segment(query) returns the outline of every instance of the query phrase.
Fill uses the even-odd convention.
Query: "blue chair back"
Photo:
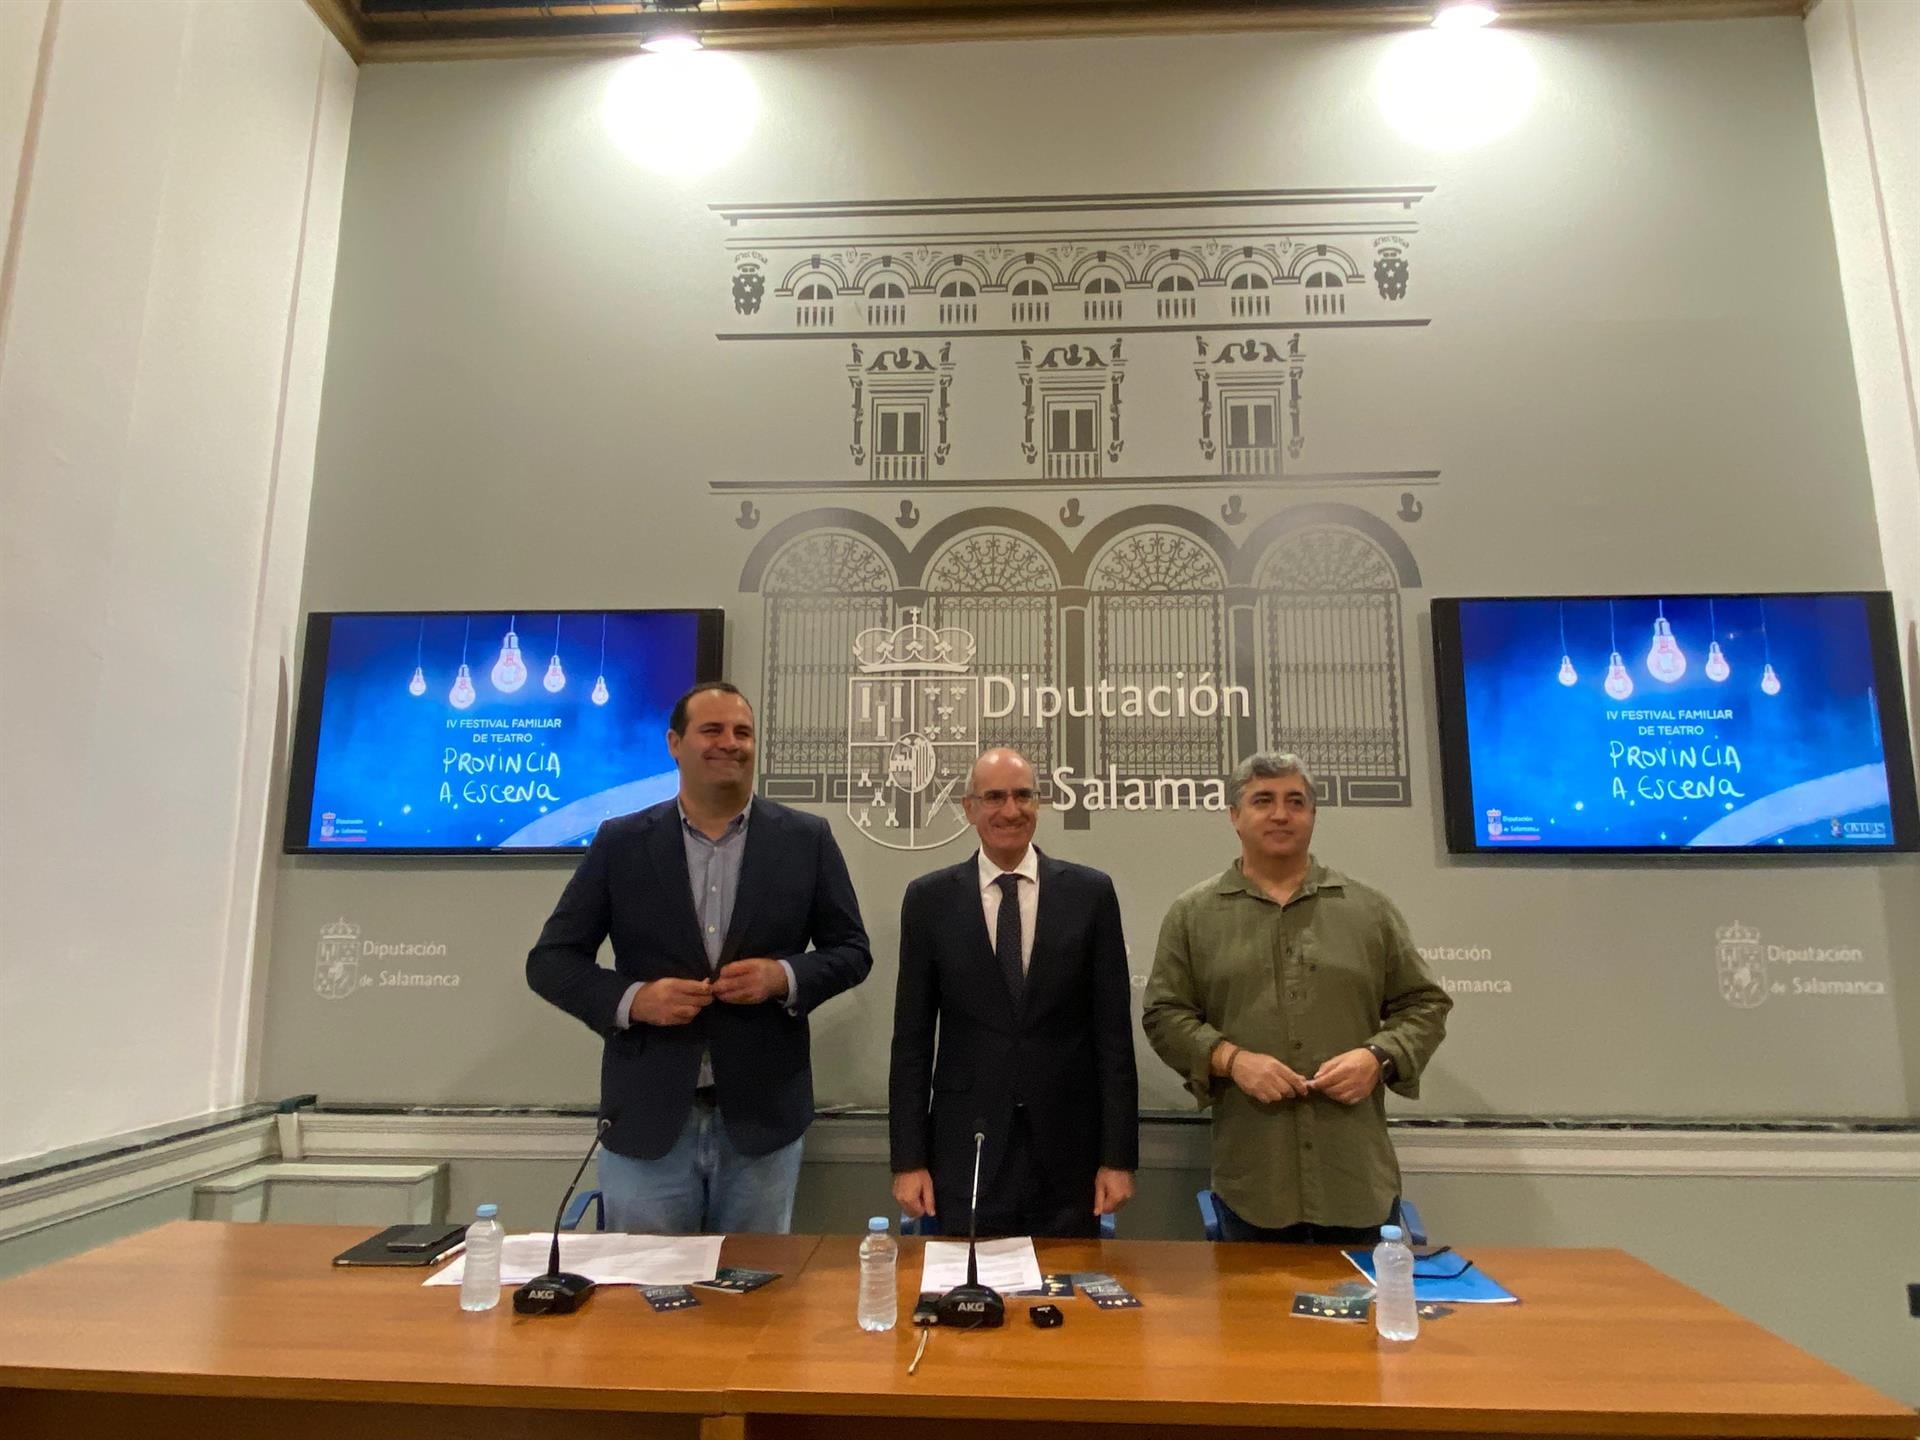
[[[1429,1242],[1423,1221],[1415,1205],[1403,1196],[1395,1199],[1387,1223],[1398,1224],[1404,1229],[1411,1244],[1423,1245]],[[1196,1199],[1207,1241],[1222,1241],[1221,1201],[1212,1189],[1204,1188],[1197,1192]]]
[[[577,1230],[589,1206],[593,1208],[595,1215],[592,1229],[602,1232],[605,1228],[605,1206],[602,1191],[595,1189],[577,1193],[567,1207],[561,1221],[561,1228],[564,1232]]]

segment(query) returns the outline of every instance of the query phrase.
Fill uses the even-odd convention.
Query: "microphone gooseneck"
[[[603,1117],[598,1123],[593,1141],[562,1198],[554,1223],[547,1273],[527,1282],[514,1292],[514,1310],[521,1314],[553,1314],[574,1312],[589,1297],[596,1283],[584,1276],[561,1272],[560,1243],[561,1226],[567,1208],[587,1167],[612,1124],[611,1118]]]
[[[554,1221],[548,1275],[560,1275],[560,1236],[562,1220],[587,1166],[593,1158],[612,1123],[612,1119],[603,1117],[598,1123],[593,1141],[563,1196]]]
[[[977,1264],[977,1217],[979,1184],[984,1140],[984,1130],[977,1130],[975,1134],[976,1152],[970,1205],[967,1286],[978,1287]]]

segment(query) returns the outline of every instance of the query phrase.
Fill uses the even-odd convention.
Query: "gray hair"
[[[1244,789],[1253,779],[1273,779],[1297,775],[1305,782],[1310,800],[1317,807],[1317,784],[1301,757],[1291,752],[1270,751],[1254,753],[1243,759],[1233,772],[1227,785],[1229,808],[1238,809]]]

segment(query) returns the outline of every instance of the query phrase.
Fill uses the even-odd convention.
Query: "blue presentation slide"
[[[1475,833],[1479,847],[1732,848],[1775,846],[1890,849],[1895,841],[1866,606],[1857,596],[1801,596],[1462,601],[1459,611]]]
[[[451,850],[541,848],[587,844],[600,822],[676,794],[678,777],[664,742],[672,705],[697,677],[697,614],[549,612],[542,614],[342,615],[331,621],[307,844],[317,849],[410,848]]]

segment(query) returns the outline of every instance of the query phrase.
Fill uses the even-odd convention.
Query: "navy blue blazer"
[[[984,1121],[982,1208],[993,1208],[995,1174],[1017,1103],[1024,1104],[1033,1135],[1033,1154],[1052,1195],[1092,1207],[1094,1172],[1101,1166],[1132,1171],[1138,1164],[1138,1103],[1130,979],[1117,894],[1106,873],[1039,854],[1035,943],[1017,1007],[985,926],[976,857],[913,880],[903,899],[890,1084],[891,1169],[896,1172],[931,1169],[937,1214],[960,1226],[968,1212],[976,1124]]]
[[[532,989],[603,1036],[601,1115],[613,1122],[603,1143],[623,1155],[655,1160],[672,1148],[691,1110],[702,1051],[711,1052],[717,1103],[732,1143],[743,1155],[764,1155],[799,1138],[814,1118],[807,1013],[865,979],[872,967],[869,945],[848,871],[826,821],[757,797],[752,804],[733,915],[719,963],[758,955],[786,960],[794,972],[798,995],[757,1005],[711,1004],[686,1026],[616,1025],[619,1003],[631,983],[669,977],[706,979],[710,970],[695,911],[676,799],[603,823],[527,958],[527,978]],[[598,964],[600,945],[612,939],[613,968]]]

